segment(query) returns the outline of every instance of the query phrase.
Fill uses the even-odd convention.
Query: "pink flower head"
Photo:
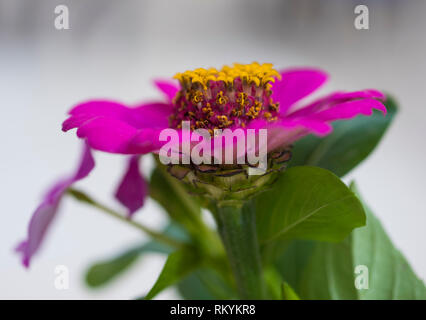
[[[166,101],[146,104],[134,107],[129,107],[116,102],[101,100],[90,101],[75,106],[70,112],[70,116],[63,124],[64,132],[77,127],[77,136],[85,139],[92,148],[112,153],[133,154],[144,154],[157,151],[166,143],[158,138],[163,129],[172,128],[181,130],[183,121],[190,124],[190,130],[205,129],[214,137],[216,129],[260,129],[264,128],[268,130],[268,151],[286,146],[310,133],[322,136],[329,134],[332,130],[330,123],[336,120],[352,118],[360,114],[371,115],[374,108],[386,113],[386,109],[382,102],[386,97],[380,92],[375,90],[367,90],[351,92],[336,92],[305,106],[299,106],[298,102],[319,88],[327,79],[326,73],[320,70],[307,68],[286,70],[278,72],[269,64],[252,63],[247,65],[236,64],[232,67],[225,66],[221,70],[211,69],[198,69],[177,74],[178,83],[171,81],[155,81],[156,86],[165,94]]]

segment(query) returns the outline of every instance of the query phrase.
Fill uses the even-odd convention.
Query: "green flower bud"
[[[268,156],[267,166],[266,171],[262,174],[249,174],[255,167],[246,164],[228,165],[199,165],[191,164],[187,165],[179,164],[175,164],[169,165],[168,172],[173,176],[185,183],[190,193],[223,204],[237,204],[254,196],[264,191],[275,182],[278,177],[279,172],[285,170],[291,157],[291,146],[282,150],[271,152]]]

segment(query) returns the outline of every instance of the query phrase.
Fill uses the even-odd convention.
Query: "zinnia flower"
[[[225,129],[230,129],[230,132],[255,130],[259,135],[260,129],[266,129],[267,135],[266,152],[273,163],[268,163],[267,173],[282,170],[289,158],[291,143],[310,133],[321,136],[326,135],[332,131],[331,121],[352,118],[360,114],[371,115],[374,108],[386,113],[386,107],[380,102],[386,98],[380,91],[368,90],[349,92],[336,92],[304,106],[299,101],[318,89],[327,79],[326,73],[316,69],[294,69],[277,72],[271,64],[252,63],[247,65],[236,64],[232,67],[224,66],[220,71],[214,68],[206,69],[201,68],[176,74],[177,83],[172,81],[155,81],[156,86],[164,93],[166,100],[130,107],[117,102],[100,100],[90,101],[76,106],[70,112],[70,116],[63,124],[64,132],[77,127],[77,136],[85,139],[92,148],[112,153],[135,154],[156,153],[166,142],[159,138],[164,129],[175,129],[181,139],[174,149],[178,151],[180,156],[191,154],[195,146],[194,139],[187,137],[190,142],[190,148],[184,148],[185,129],[193,134],[203,129],[212,141],[222,140],[226,136]],[[235,146],[235,139],[225,139],[225,144],[218,147],[212,142],[206,147],[198,148],[204,152],[208,148],[208,158],[224,157],[225,149],[230,148],[234,152],[233,161],[237,166],[220,166],[210,165],[213,161],[204,162],[202,166],[194,162],[169,168],[170,173],[194,187],[193,193],[206,195],[216,200],[233,199],[244,199],[256,193],[260,187],[273,181],[273,174],[266,178],[252,177],[247,181],[247,175],[252,175],[252,169],[247,160],[248,145],[241,154]],[[218,157],[215,156],[217,149],[223,149]],[[254,146],[254,152],[259,152],[259,146]],[[261,171],[263,177],[266,171]]]
[[[232,67],[225,66],[219,71],[215,69],[198,69],[177,74],[175,78],[179,79],[179,84],[171,81],[155,81],[156,86],[166,95],[167,100],[130,107],[114,101],[94,100],[80,104],[71,109],[70,116],[63,124],[64,132],[77,127],[77,136],[85,139],[92,148],[112,153],[133,154],[144,154],[159,150],[165,142],[159,140],[160,131],[169,128],[180,129],[182,121],[189,121],[191,130],[205,128],[213,135],[214,129],[231,128],[268,128],[268,151],[288,145],[310,133],[323,136],[331,132],[332,128],[330,122],[341,119],[350,119],[360,114],[371,115],[374,108],[386,112],[386,108],[380,101],[386,99],[381,92],[374,90],[367,90],[351,92],[337,92],[316,101],[306,106],[300,106],[296,103],[319,88],[327,79],[326,72],[314,69],[295,69],[278,72],[269,64],[252,63],[248,65],[236,64]]]
[[[297,140],[311,133],[320,136],[326,135],[332,131],[331,121],[345,119],[350,119],[360,114],[371,115],[374,108],[386,113],[386,109],[382,102],[386,97],[380,92],[375,90],[366,90],[351,92],[336,92],[306,105],[302,105],[298,102],[312,93],[325,83],[328,77],[325,72],[315,69],[294,69],[277,72],[271,64],[252,63],[247,65],[236,64],[232,67],[225,66],[220,70],[202,68],[177,74],[175,78],[179,81],[155,81],[155,85],[166,96],[164,100],[130,107],[118,102],[106,100],[94,100],[79,104],[71,109],[69,118],[63,123],[63,132],[77,127],[77,136],[84,139],[89,147],[106,152],[132,155],[128,170],[115,196],[128,208],[130,215],[142,206],[146,190],[145,184],[138,168],[139,156],[152,152],[156,153],[166,142],[159,139],[161,131],[169,128],[181,130],[184,122],[189,123],[190,130],[204,129],[216,140],[216,129],[267,129],[267,152],[275,159],[282,157],[287,160],[289,146]],[[38,248],[47,228],[55,214],[62,195],[71,184],[87,176],[94,164],[87,148],[78,172],[70,178],[54,186],[34,214],[31,220],[27,240],[17,248],[23,253],[23,262],[27,266],[31,257]],[[199,168],[198,180],[190,179],[197,188],[196,182],[208,183],[213,182],[216,186],[222,182],[224,188],[232,189],[231,185],[239,179],[223,182],[223,176],[234,176],[242,168],[233,168],[231,172],[217,172],[220,168],[211,166]],[[210,185],[206,190],[217,199],[227,196],[225,189],[212,191]],[[253,195],[247,189],[238,189],[239,199]],[[265,182],[260,178],[248,184],[260,185]],[[208,174],[212,171],[216,173],[217,179]],[[184,171],[181,178],[187,175],[188,171]]]

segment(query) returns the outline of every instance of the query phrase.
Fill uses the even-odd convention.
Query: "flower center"
[[[246,65],[234,63],[233,67],[225,66],[219,71],[215,68],[205,69],[201,68],[176,74],[174,78],[178,79],[182,88],[174,99],[174,112],[170,119],[171,127],[182,128],[182,121],[189,121],[191,130],[203,128],[209,131],[212,136],[215,129],[246,127],[249,122],[257,118],[273,121],[277,119],[279,104],[274,102],[271,97],[271,87],[276,78],[280,78],[280,74],[273,68],[272,64],[260,64],[256,62]]]

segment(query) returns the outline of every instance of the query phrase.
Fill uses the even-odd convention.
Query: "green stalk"
[[[251,205],[244,206],[236,204],[219,204],[215,216],[220,234],[236,281],[238,291],[241,299],[263,299],[265,294],[264,281],[262,273],[260,252],[257,237],[255,219],[255,213]]]
[[[93,206],[94,207],[100,209],[100,211],[105,213],[135,228],[136,228],[152,237],[154,239],[160,242],[178,249],[180,249],[184,244],[159,232],[153,230],[133,220],[131,220],[125,216],[106,206],[101,204],[90,197],[86,194],[81,191],[75,189],[69,188],[67,191],[67,193],[77,200]]]

